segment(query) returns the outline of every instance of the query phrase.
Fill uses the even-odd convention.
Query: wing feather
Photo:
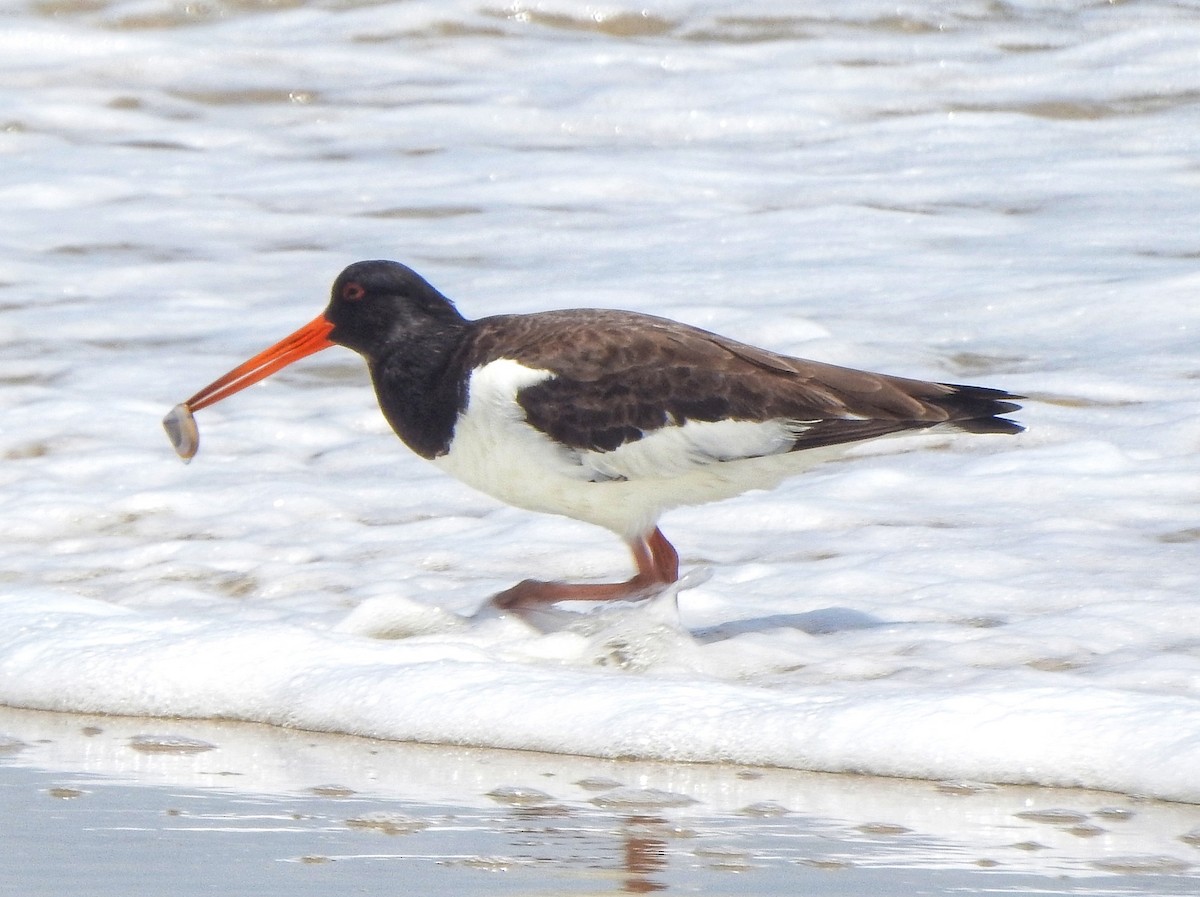
[[[866,372],[777,354],[663,318],[627,312],[600,310],[580,310],[488,318],[477,322],[467,361],[473,367],[503,357],[555,375],[519,391],[517,398],[530,424],[559,442],[582,452],[612,452],[670,428],[681,437],[689,432],[688,425],[732,421],[771,425],[790,438],[713,439],[714,428],[691,427],[694,438],[679,440],[678,448],[696,459],[722,460],[835,445],[948,422],[976,432],[1018,432],[1019,424],[994,417],[1016,409],[1012,396],[999,390],[922,381]]]

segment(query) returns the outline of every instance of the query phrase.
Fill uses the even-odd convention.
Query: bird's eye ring
[[[346,301],[356,302],[364,298],[366,294],[365,288],[359,283],[354,280],[343,285],[341,292],[341,298]]]

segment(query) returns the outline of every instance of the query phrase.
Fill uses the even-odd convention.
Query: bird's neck
[[[396,341],[382,357],[367,360],[381,410],[393,430],[417,454],[427,459],[432,459],[448,451],[458,413],[465,405],[466,372],[462,368],[462,347],[470,325],[465,320],[441,322],[442,326]]]

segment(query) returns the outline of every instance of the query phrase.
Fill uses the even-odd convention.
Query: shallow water
[[[761,4],[751,16],[683,0],[654,7],[448,3],[21,3],[3,13],[0,220],[0,703],[48,710],[234,719],[391,739],[588,755],[1089,788],[1200,802],[1200,612],[1196,611],[1200,420],[1196,247],[1200,9],[1185,3],[955,4]],[[187,469],[175,461],[158,421],[181,398],[318,313],[331,278],[350,260],[395,257],[419,269],[470,314],[608,305],[669,315],[782,351],[905,375],[994,386],[1029,395],[1020,438],[917,437],[869,447],[772,492],[670,514],[663,522],[687,569],[712,571],[677,600],[525,623],[470,615],[492,594],[525,577],[609,579],[626,568],[625,552],[607,533],[502,507],[441,477],[397,444],[378,414],[357,358],[330,350],[201,415],[204,449]]]
[[[398,882],[420,893],[495,894],[695,893],[778,894],[1042,893],[1107,895],[1195,893],[1194,856],[1200,837],[1195,808],[1084,791],[994,787],[968,782],[929,783],[718,765],[678,765],[400,744],[241,725],[0,711],[5,748],[0,760],[0,804],[9,822],[6,855],[13,858],[2,878],[14,893],[50,895],[82,889],[98,895],[140,893],[148,880],[178,896],[221,890],[312,894],[393,890]]]

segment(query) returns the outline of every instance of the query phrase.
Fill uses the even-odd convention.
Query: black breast
[[[372,380],[381,409],[390,426],[407,446],[423,458],[431,459],[448,453],[458,415],[466,405],[469,371],[463,367],[463,356],[453,345],[444,347],[424,345],[417,349],[399,347],[379,360],[369,363]]]

